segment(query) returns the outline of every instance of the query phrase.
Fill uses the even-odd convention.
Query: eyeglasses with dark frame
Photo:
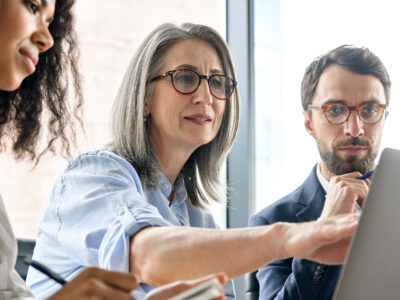
[[[185,94],[189,94],[193,93],[197,90],[201,83],[201,79],[206,79],[208,84],[210,93],[216,98],[220,100],[225,100],[229,98],[232,94],[234,90],[237,85],[237,82],[231,78],[225,75],[221,74],[213,74],[209,76],[205,75],[201,75],[194,71],[189,69],[178,69],[174,70],[168,71],[158,76],[152,78],[149,82],[152,82],[163,78],[169,76],[171,77],[171,82],[175,90],[180,93]]]
[[[307,105],[307,109],[322,109],[326,118],[329,123],[337,125],[346,122],[349,118],[351,111],[356,111],[359,118],[362,122],[366,124],[371,125],[378,123],[381,119],[387,107],[387,105],[379,103],[370,102],[357,106],[349,106],[345,104],[341,103],[329,103],[321,105],[313,105],[311,104]]]

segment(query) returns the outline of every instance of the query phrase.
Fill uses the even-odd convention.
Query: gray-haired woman
[[[58,179],[41,223],[34,258],[47,261],[52,268],[64,277],[71,278],[88,266],[98,266],[108,269],[133,272],[143,283],[135,296],[151,290],[150,285],[158,285],[176,280],[194,278],[217,271],[225,271],[231,278],[256,269],[273,260],[291,256],[314,259],[327,263],[342,262],[349,239],[355,227],[356,217],[350,216],[297,225],[282,223],[264,227],[227,230],[217,230],[213,218],[203,208],[208,202],[224,200],[219,194],[219,170],[234,140],[238,128],[239,102],[233,65],[226,42],[212,29],[204,25],[185,24],[180,27],[170,24],[163,24],[152,32],[141,45],[128,68],[115,103],[113,115],[113,139],[110,148],[87,152],[72,160]],[[42,298],[58,289],[57,285],[36,272],[28,274],[28,282],[38,298]],[[232,283],[226,285],[227,298],[234,298]]]

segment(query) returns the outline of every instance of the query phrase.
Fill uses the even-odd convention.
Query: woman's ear
[[[304,121],[304,125],[307,132],[313,137],[314,137],[314,133],[312,125],[311,117],[309,112],[307,111],[303,111],[303,115],[305,120]]]
[[[150,113],[150,107],[149,102],[147,99],[145,102],[144,108],[144,112],[145,116],[148,116]]]

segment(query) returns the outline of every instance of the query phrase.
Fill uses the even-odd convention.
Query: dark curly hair
[[[76,147],[76,138],[75,123],[79,123],[79,128],[83,129],[82,118],[82,111],[83,99],[81,85],[81,77],[78,71],[78,60],[79,54],[76,34],[73,28],[74,18],[71,10],[76,0],[56,0],[54,19],[49,26],[49,30],[54,40],[54,46],[47,51],[41,54],[35,73],[25,79],[17,90],[10,92],[0,90],[0,152],[11,149],[15,158],[19,160],[27,158],[35,161],[35,166],[44,154],[50,152],[54,154],[58,152],[65,158],[71,156],[71,146]],[[74,104],[69,103],[69,94],[72,90],[74,96]],[[42,143],[43,138],[45,145],[39,151],[37,145]],[[42,121],[47,124],[47,130],[41,126]]]

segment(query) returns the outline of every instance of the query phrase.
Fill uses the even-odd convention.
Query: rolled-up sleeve
[[[155,206],[147,203],[139,178],[135,170],[128,162],[108,151],[104,151],[94,154],[88,153],[80,156],[72,161],[59,179],[55,188],[56,193],[51,201],[56,201],[55,214],[58,220],[56,238],[68,254],[75,258],[80,265],[87,266],[97,266],[102,268],[123,271],[128,271],[129,261],[130,237],[143,228],[149,226],[166,226],[173,225],[162,217]]]
[[[129,272],[130,246],[131,237],[144,228],[150,226],[192,226],[200,227],[215,228],[215,223],[211,216],[197,208],[185,205],[186,193],[183,189],[179,203],[170,206],[167,197],[160,191],[146,191],[142,186],[138,175],[132,165],[109,150],[102,149],[87,152],[70,161],[67,167],[58,178],[55,184],[49,201],[39,226],[39,232],[33,258],[44,263],[68,281],[78,275],[85,267],[94,266],[110,270]],[[38,299],[44,299],[56,292],[60,286],[37,271],[30,269],[27,280],[28,284]],[[137,298],[141,299],[152,287],[142,284],[135,291]],[[234,289],[231,281],[226,286],[227,299],[234,299]],[[161,186],[165,186],[164,177],[160,177]]]

